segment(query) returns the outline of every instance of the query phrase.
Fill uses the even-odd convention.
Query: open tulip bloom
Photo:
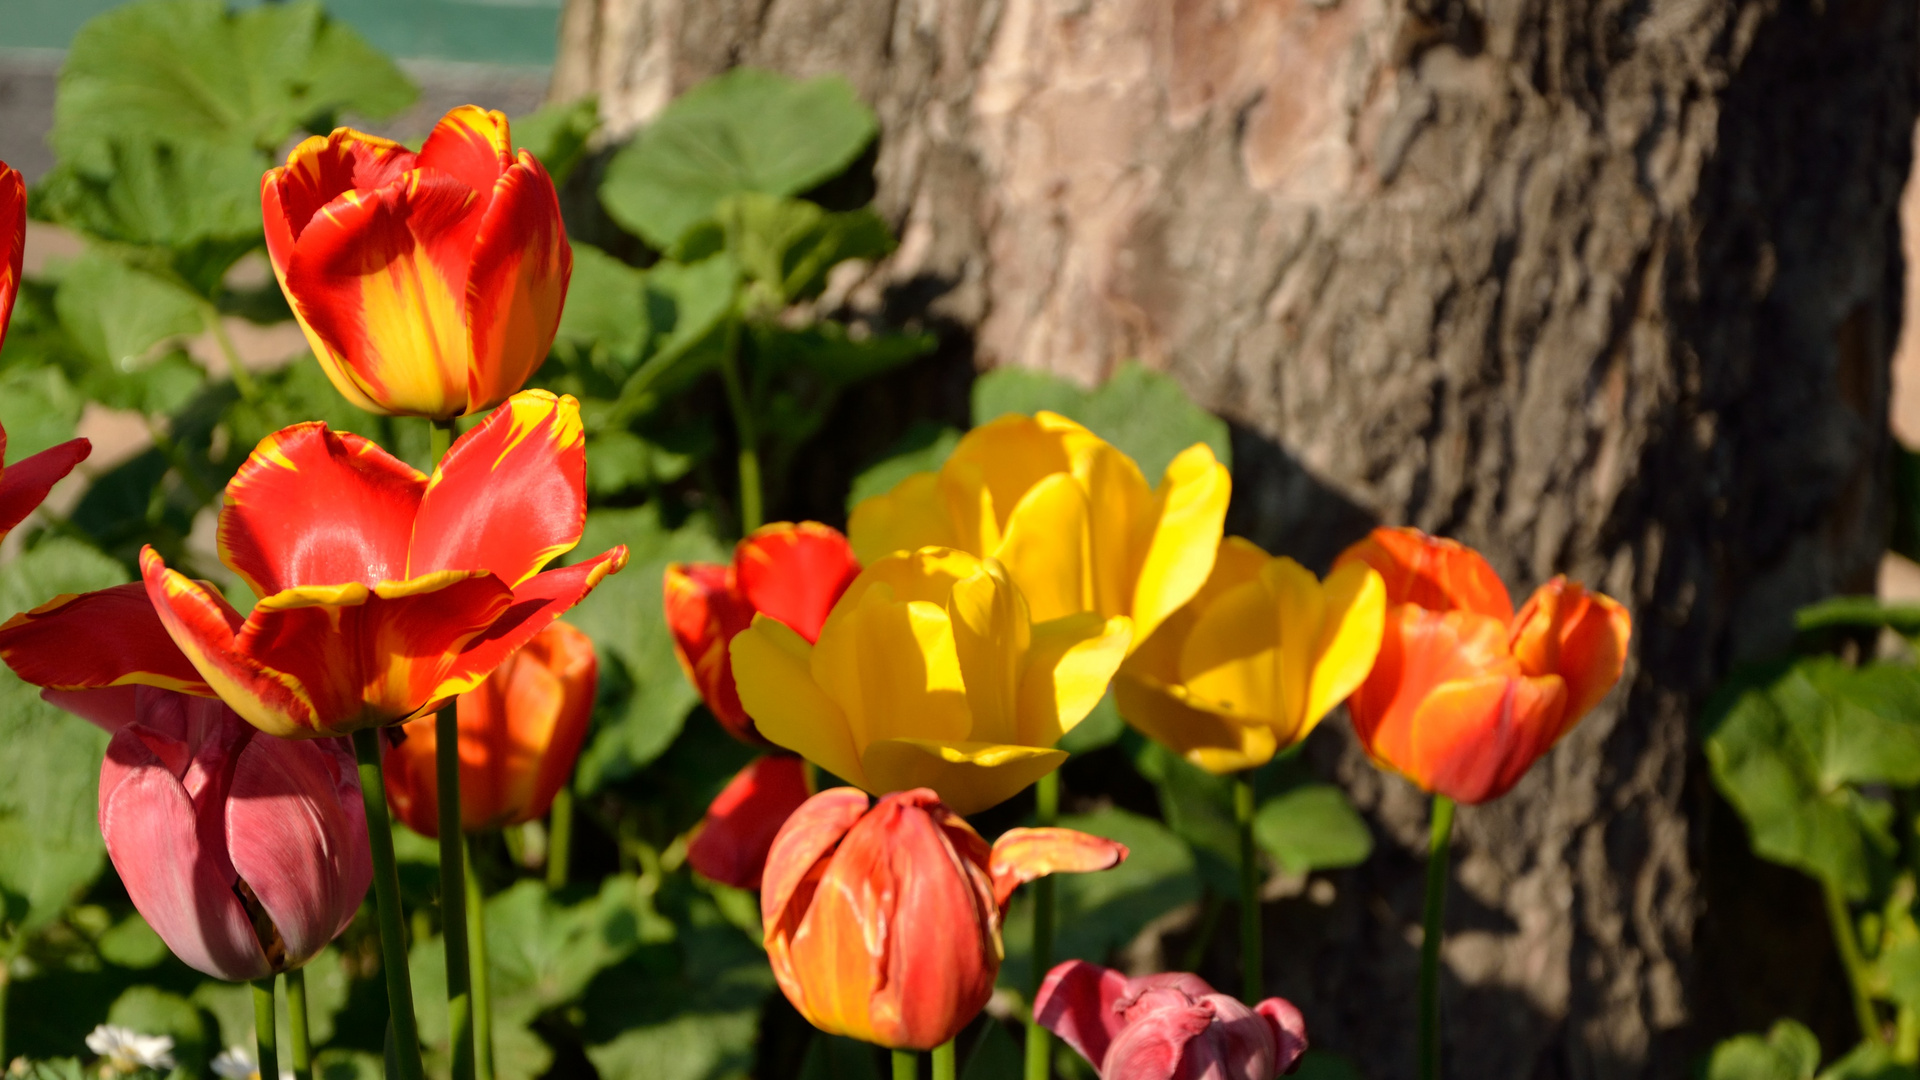
[[[298,320],[330,381],[353,404],[375,413],[442,418],[484,411],[514,394],[545,359],[556,333],[573,263],[552,180],[530,152],[513,152],[506,116],[468,105],[445,114],[417,154],[389,140],[343,128],[305,141],[262,179],[262,206],[269,260]]]
[[[732,667],[742,703],[763,736],[875,795],[927,786],[958,813],[974,813],[1000,803],[1059,766],[1067,756],[1053,745],[1094,708],[1123,658],[1131,637],[1129,619],[1079,612],[1041,623],[999,562],[950,549],[929,548],[879,558],[860,574],[832,608],[814,645],[778,620],[760,614],[731,644]]]
[[[480,685],[507,657],[626,563],[624,546],[560,569],[542,568],[577,544],[585,524],[584,437],[574,399],[526,390],[456,441],[430,479],[365,439],[311,423],[295,425],[263,440],[228,486],[218,528],[222,561],[260,596],[251,613],[243,618],[214,587],[169,570],[151,547],[142,551],[143,583],[58,598],[0,626],[0,656],[23,678],[43,687],[74,690],[140,683],[222,698],[248,722],[271,734],[300,738],[336,735],[421,717]]]
[[[1171,973],[1134,978],[1075,959],[1061,964],[1049,973],[1034,1002],[1035,1017],[1098,1069],[1101,1080],[1272,1080],[1295,1069],[1308,1045],[1301,1012],[1282,998],[1269,998],[1249,1006],[1217,992],[1195,974]]]
[[[777,982],[794,1007],[819,1029],[900,1050],[930,1050],[952,1039],[984,1006],[992,993],[1002,954],[1000,927],[1005,906],[1018,885],[1050,873],[1107,870],[1127,857],[1124,845],[1067,829],[1014,829],[990,846],[965,822],[925,788],[889,795],[870,806],[868,796],[852,788],[835,788],[812,797],[785,822],[768,858],[761,904],[766,948]]]
[[[865,564],[891,553],[938,545],[998,560],[1025,597],[1037,624],[1084,612],[1131,618],[1136,645],[1193,596],[1208,576],[1221,535],[1231,486],[1229,474],[1203,443],[1187,448],[1170,463],[1158,488],[1151,488],[1133,460],[1073,421],[1044,410],[1032,417],[1012,413],[968,432],[938,471],[919,473],[854,508],[848,529],[854,549]]]

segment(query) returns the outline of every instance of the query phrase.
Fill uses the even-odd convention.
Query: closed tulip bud
[[[472,833],[521,823],[544,816],[571,773],[587,732],[597,690],[597,661],[592,642],[584,633],[561,621],[549,625],[499,667],[478,688],[457,698],[462,831]],[[436,717],[426,717],[404,724],[404,740],[385,755],[386,795],[395,815],[416,832],[431,837],[439,836]]]
[[[687,861],[698,872],[712,880],[741,889],[759,889],[772,842],[790,815],[812,795],[805,761],[789,754],[762,755],[737,774],[711,803],[688,848]]]
[[[443,418],[489,410],[518,391],[546,356],[557,329],[573,263],[552,180],[531,153],[514,152],[505,115],[467,105],[445,114],[417,154],[388,140],[344,128],[306,140],[261,181],[267,249],[279,282],[325,373],[347,400],[373,413]]]
[[[1270,998],[1250,1007],[1219,993],[1194,974],[1173,973],[1134,978],[1075,959],[1056,966],[1043,983],[1034,1002],[1034,1017],[1098,1068],[1101,1080],[1271,1080],[1296,1069],[1307,1047],[1304,1021],[1298,1010],[1284,999]]]
[[[0,346],[4,345],[7,328],[20,283],[23,266],[27,213],[25,184],[19,172],[0,160]]]
[[[896,1049],[929,1050],[954,1037],[984,1006],[992,992],[1003,951],[999,932],[1004,907],[1016,885],[1048,873],[1105,870],[1126,858],[1124,845],[1064,829],[1013,829],[992,847],[925,788],[888,795],[869,808],[868,796],[852,788],[835,788],[812,797],[789,818],[774,842],[766,867],[761,902],[766,947],[778,984],[794,1007],[819,1029]]]
[[[682,669],[721,725],[736,738],[753,745],[768,746],[741,705],[729,659],[729,644],[761,613],[781,623],[811,644],[816,641],[832,607],[861,570],[845,537],[835,529],[815,522],[783,523],[766,524],[737,545],[731,564],[673,563],[666,568],[663,581],[664,611]]]
[[[1539,587],[1516,617],[1505,587],[1485,559],[1469,548],[1410,529],[1380,528],[1341,556],[1341,566],[1364,563],[1382,574],[1389,600],[1381,649],[1372,672],[1348,704],[1356,731],[1375,763],[1398,772],[1425,789],[1471,805],[1500,796],[1609,692],[1624,671],[1632,618],[1618,602],[1559,576]]]
[[[232,981],[250,981],[303,965],[347,927],[360,905],[373,874],[353,753],[337,740],[286,740],[262,734],[219,701],[141,686],[130,695],[113,691],[47,692],[51,702],[116,729],[100,772],[99,821],[106,848],[138,912],[181,960],[205,974]]]
[[[1115,682],[1115,699],[1121,715],[1142,732],[1205,769],[1222,774],[1258,767],[1306,737],[1327,713],[1360,686],[1374,662],[1381,638],[1385,596],[1380,576],[1363,563],[1341,567],[1323,582],[1291,559],[1270,556],[1244,539],[1223,540],[1208,580],[1194,599],[1163,622],[1150,639],[1127,660]]]

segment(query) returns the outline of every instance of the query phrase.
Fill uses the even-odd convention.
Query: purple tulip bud
[[[1074,959],[1052,969],[1034,1001],[1036,1018],[1099,1069],[1102,1080],[1271,1080],[1296,1068],[1307,1046],[1304,1021],[1297,1009],[1281,998],[1268,998],[1252,1008],[1217,992],[1195,974],[1173,973],[1130,979],[1120,973]]]

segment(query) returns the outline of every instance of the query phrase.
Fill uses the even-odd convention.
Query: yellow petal
[[[944,607],[924,600],[899,600],[889,585],[879,581],[866,590],[850,610],[840,605],[824,627],[809,662],[814,680],[845,713],[854,746],[860,750],[878,740],[903,736],[942,739],[965,739],[970,725],[950,621]]]
[[[1019,690],[1022,667],[1033,637],[1026,602],[998,560],[989,559],[976,573],[953,586],[947,604],[956,651],[972,721],[968,739],[998,743],[1026,742],[1019,737]]]
[[[1316,575],[1290,558],[1276,557],[1262,571],[1262,579],[1272,598],[1279,648],[1275,657],[1275,696],[1266,717],[1275,725],[1277,738],[1289,745],[1299,740],[1320,716],[1308,716],[1308,695],[1328,610],[1326,593]]]
[[[851,783],[867,787],[864,771],[844,713],[814,681],[809,669],[811,648],[797,632],[762,614],[730,643],[730,656],[741,703],[763,736]]]
[[[1180,659],[1181,684],[1210,707],[1244,717],[1280,721],[1281,693],[1279,678],[1280,623],[1275,597],[1264,579],[1256,579],[1228,590],[1201,614],[1183,646]]]
[[[1109,615],[1132,615],[1138,576],[1153,533],[1155,495],[1134,460],[1103,442],[1082,454],[1076,468],[1089,502],[1089,582],[1088,609]]]
[[[1036,622],[1045,622],[1090,609],[1088,548],[1089,508],[1087,496],[1075,479],[1066,473],[1056,473],[1042,479],[1029,490],[1010,514],[1005,537],[995,553],[1022,592]]]
[[[911,474],[888,492],[864,500],[854,507],[849,519],[848,538],[860,562],[868,565],[885,555],[932,545],[952,546],[958,542],[952,531],[940,493],[939,477],[933,471]]]
[[[1141,560],[1130,612],[1140,639],[1150,635],[1159,623],[1194,596],[1209,576],[1221,539],[1231,487],[1230,475],[1204,444],[1196,444],[1179,454],[1169,466],[1155,495],[1153,535]]]
[[[1212,773],[1224,774],[1261,766],[1273,757],[1278,745],[1271,728],[1261,724],[1240,723],[1199,706],[1181,689],[1122,672],[1113,682],[1117,708],[1124,719],[1143,734]]]
[[[1379,574],[1357,559],[1336,569],[1325,581],[1325,616],[1315,648],[1316,652],[1303,727],[1309,731],[1333,707],[1357,690],[1370,673],[1382,641],[1386,601],[1384,582]]]
[[[1213,567],[1204,585],[1194,598],[1167,617],[1144,642],[1136,640],[1124,669],[1166,683],[1180,682],[1179,659],[1186,640],[1200,616],[1219,596],[1235,586],[1256,579],[1271,556],[1252,542],[1236,537],[1226,537],[1220,544]]]
[[[943,475],[968,478],[968,483],[984,489],[1000,516],[997,526],[1004,528],[1005,518],[1030,488],[1048,476],[1073,470],[1069,446],[1093,437],[1080,426],[1057,415],[1044,412],[1034,417],[1010,413],[974,429],[962,438],[942,468]]]
[[[1097,705],[1126,656],[1132,633],[1131,623],[1124,615],[1103,619],[1097,613],[1088,612],[1035,626],[1020,689],[1018,741],[1026,745],[1051,746],[1081,721]]]
[[[950,808],[964,817],[1002,803],[1063,763],[1068,755],[1063,751],[1035,747],[921,739],[894,739],[875,743],[865,751],[863,764],[874,785],[867,789],[877,794],[926,787],[933,789]]]

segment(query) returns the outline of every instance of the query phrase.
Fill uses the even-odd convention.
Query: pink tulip
[[[1061,963],[1050,972],[1035,999],[1035,1017],[1097,1067],[1103,1080],[1271,1080],[1296,1068],[1308,1044],[1301,1013],[1284,999],[1270,998],[1251,1008],[1214,990],[1195,974],[1173,973],[1134,978],[1078,960]]]
[[[45,693],[48,700],[114,731],[100,777],[99,820],[106,846],[135,906],[179,958],[202,973],[232,981],[253,980],[303,965],[343,931],[362,903],[372,872],[355,761],[339,739],[289,741],[263,734],[218,700],[140,686],[130,695],[117,689]]]

